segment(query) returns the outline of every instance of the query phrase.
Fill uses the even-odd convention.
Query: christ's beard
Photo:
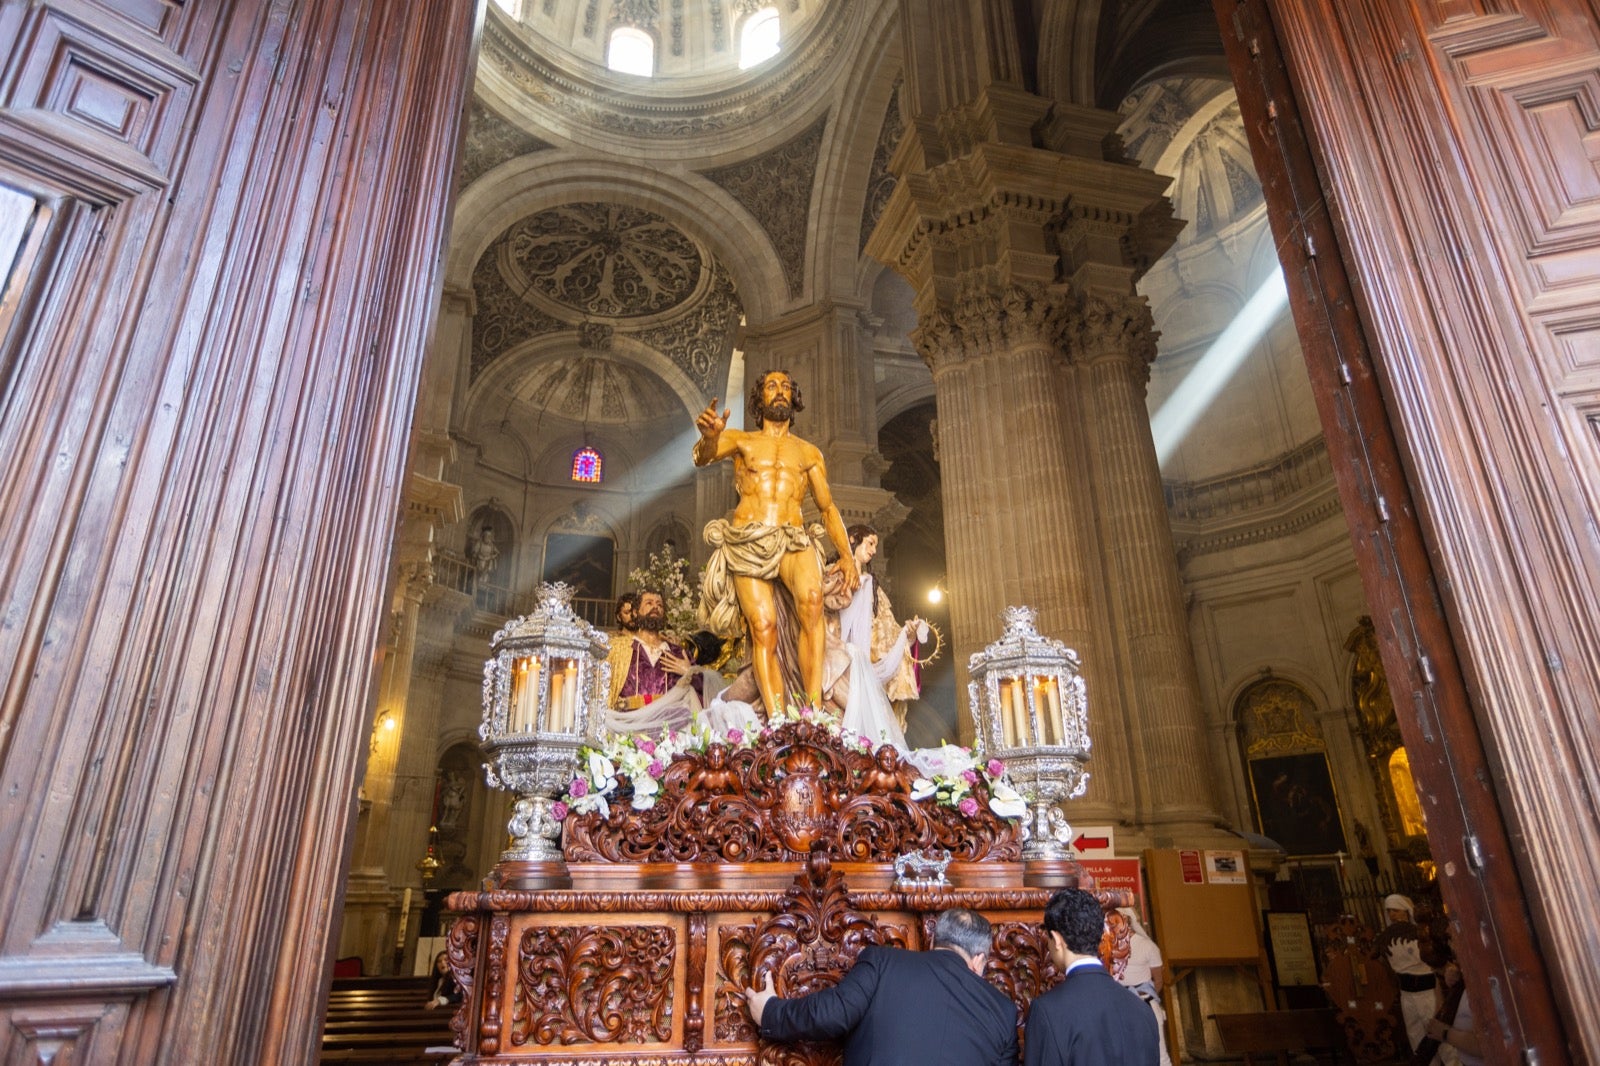
[[[785,423],[791,421],[793,414],[792,405],[788,402],[780,400],[772,403],[761,405],[761,416],[764,421],[778,423]]]
[[[639,617],[636,627],[652,632],[660,633],[665,627],[666,621],[663,614],[650,613]]]

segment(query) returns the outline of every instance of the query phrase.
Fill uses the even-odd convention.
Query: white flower
[[[935,795],[938,787],[935,782],[923,777],[918,777],[913,781],[911,795],[911,799],[916,800],[926,799]]]
[[[633,785],[634,795],[630,805],[636,810],[650,810],[656,803],[660,787],[657,781],[646,774],[634,779]]]
[[[994,781],[991,786],[991,797],[989,801],[989,807],[995,814],[1003,818],[1023,818],[1027,810],[1027,803],[1020,793],[1004,781]]]
[[[612,761],[600,752],[590,751],[588,763],[588,776],[593,787],[592,794],[597,795],[609,793],[614,790],[617,784],[615,776],[616,768]]]

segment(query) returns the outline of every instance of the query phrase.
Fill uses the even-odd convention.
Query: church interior
[[[333,3],[2,2],[0,36],[13,88],[0,104],[0,428],[8,445],[5,653],[11,679],[0,716],[8,868],[0,975],[6,1062],[183,1062],[185,1041],[215,1040],[220,1062],[313,1062],[333,960],[367,975],[423,975],[448,938],[450,892],[477,892],[502,856],[514,797],[485,781],[485,664],[492,642],[559,580],[588,624],[614,630],[618,597],[680,558],[692,592],[712,552],[701,531],[737,498],[731,464],[694,465],[695,416],[714,403],[743,428],[750,385],[781,369],[804,391],[793,431],[818,446],[842,520],[877,531],[874,577],[898,619],[930,622],[918,697],[902,709],[911,747],[975,742],[968,666],[1018,605],[1079,656],[1087,698],[1089,786],[1061,810],[1129,857],[1178,849],[1245,856],[1261,903],[1381,928],[1385,895],[1406,892],[1438,920],[1493,1028],[1489,1061],[1590,1062],[1600,1053],[1600,969],[1593,961],[1596,641],[1600,438],[1596,433],[1596,13],[1588,0],[1213,0],[483,0],[478,4]],[[1226,1055],[1213,1015],[1322,1004],[1317,988],[1273,992],[1252,967],[1194,957],[1167,997],[1181,1059]],[[1524,140],[1499,153],[1491,120],[1458,118],[1471,95]]]

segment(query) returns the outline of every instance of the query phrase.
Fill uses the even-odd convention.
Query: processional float
[[[843,733],[829,716],[802,708],[772,717],[760,730],[647,737],[602,737],[608,688],[607,637],[573,614],[567,587],[546,585],[538,609],[498,631],[485,667],[482,738],[489,784],[515,794],[508,847],[484,891],[453,893],[447,958],[466,995],[453,1023],[463,1064],[524,1062],[590,1064],[827,1063],[840,1061],[835,1045],[774,1045],[759,1040],[740,993],[772,974],[779,995],[798,995],[836,983],[866,945],[927,948],[939,911],[960,906],[983,912],[995,926],[987,978],[1022,1007],[1058,980],[1039,929],[1041,910],[1056,886],[1093,887],[1064,844],[1071,833],[1055,803],[1084,793],[1089,746],[1085,694],[1076,654],[1037,632],[1030,608],[1009,608],[1001,640],[971,657],[969,697],[977,737],[974,751],[942,749],[912,767],[895,748]],[[1107,908],[1131,903],[1120,893],[1101,893]]]

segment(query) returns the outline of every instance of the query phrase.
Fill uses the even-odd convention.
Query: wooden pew
[[[387,1066],[425,1066],[447,1062],[458,1053],[452,1046],[454,1035],[449,1027],[455,1008],[427,1008],[425,1004],[434,985],[431,978],[362,978],[335,979],[330,990],[320,1058],[321,1064],[383,1064]]]
[[[1246,1066],[1252,1066],[1254,1053],[1274,1053],[1279,1064],[1287,1065],[1289,1052],[1331,1051],[1337,1063],[1344,1048],[1343,1034],[1336,1022],[1334,1008],[1322,1008],[1231,1014],[1215,1014],[1209,1016],[1217,1025],[1224,1050],[1243,1054]]]

